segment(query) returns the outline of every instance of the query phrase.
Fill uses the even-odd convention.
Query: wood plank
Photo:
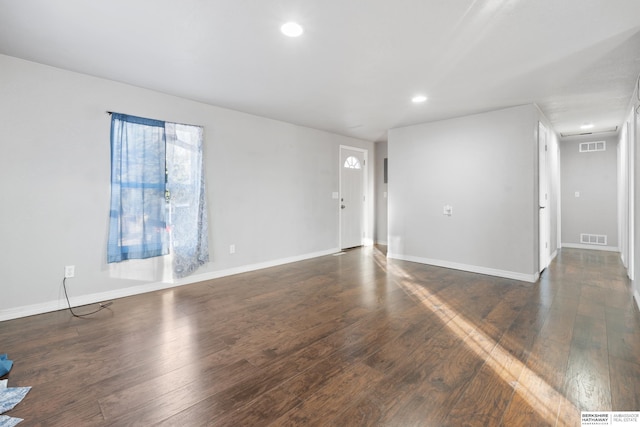
[[[580,409],[640,410],[640,315],[631,297],[631,287],[618,257],[607,252],[563,249],[535,285],[531,284],[387,258],[377,248],[359,248],[338,257],[329,256],[116,300],[110,308],[86,319],[75,319],[66,310],[0,323],[0,345],[16,363],[9,378],[10,386],[34,386],[26,399],[9,414],[26,419],[24,425],[297,425],[500,425],[577,425]]]
[[[325,425],[330,423],[362,393],[366,393],[377,385],[384,375],[361,363],[357,362],[350,368],[332,377],[330,381],[324,385],[298,408],[294,411],[290,411],[283,416],[276,420],[275,424],[282,426],[300,426]]]
[[[474,343],[474,350],[479,355],[485,354],[484,363],[477,374],[469,382],[459,400],[450,406],[450,410],[446,417],[444,424],[455,426],[464,424],[481,426],[492,425],[497,425],[501,422],[503,413],[510,402],[519,378],[525,365],[525,360],[518,358],[507,349],[514,347],[513,336],[503,333],[518,318],[525,303],[523,299],[523,290],[516,289],[507,294],[500,302],[487,316],[483,325],[488,325],[481,332],[486,341],[478,341]],[[521,349],[527,337],[515,347]],[[524,351],[520,351],[518,356],[523,357],[528,354]],[[499,340],[495,346],[495,340]]]
[[[589,316],[578,314],[576,318],[568,365],[565,377],[564,394],[580,411],[612,411],[609,375],[609,369],[606,327],[602,321]]]
[[[565,397],[557,390],[562,390],[564,383],[566,367],[569,359],[570,341],[573,334],[573,327],[577,311],[577,302],[561,296],[556,296],[530,352],[529,356],[519,378],[511,401],[504,412],[502,420],[503,425],[528,425],[551,426],[556,424],[559,409]]]
[[[612,410],[619,411],[637,411],[640,406],[640,383],[637,378],[640,378],[640,364],[610,356],[609,360],[610,364],[611,386],[611,402]]]

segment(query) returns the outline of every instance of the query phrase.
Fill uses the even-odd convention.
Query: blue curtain
[[[111,120],[111,190],[110,225],[108,243],[108,263],[117,262],[129,259],[140,259],[169,254],[169,240],[166,224],[166,204],[165,200],[166,180],[166,155],[165,122],[121,114],[113,113]]]
[[[205,185],[203,165],[203,131],[202,127],[170,123],[165,124],[167,143],[167,187],[170,200],[170,216],[169,221],[171,233],[171,248],[174,277],[181,278],[189,275],[209,260],[207,208],[205,193]]]

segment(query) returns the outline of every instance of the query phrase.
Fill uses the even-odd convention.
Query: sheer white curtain
[[[165,123],[166,140],[167,186],[169,202],[169,218],[174,277],[181,278],[192,273],[209,260],[207,209],[205,191],[205,183],[203,165],[203,127],[170,123]]]

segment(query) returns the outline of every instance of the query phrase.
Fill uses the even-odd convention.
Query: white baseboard
[[[191,276],[180,280],[176,280],[173,286],[179,286],[233,275],[267,268],[286,264],[305,260],[333,254],[340,251],[338,247],[327,250],[311,253],[290,257],[254,264],[246,265],[228,269],[205,273]]]
[[[375,242],[377,243],[375,244],[382,245],[386,245],[384,246],[388,245],[387,241],[379,240]]]
[[[640,295],[637,289],[635,289],[634,292],[634,299],[638,308],[639,312],[640,310]]]
[[[539,273],[531,274],[521,273],[501,270],[478,266],[464,264],[447,261],[437,260],[393,253],[387,253],[388,258],[396,259],[447,268],[481,274],[534,283],[539,279]]]
[[[176,287],[257,270],[333,254],[339,251],[338,247],[332,249],[285,258],[222,270],[193,275],[188,277],[170,282],[157,282],[110,291],[79,296],[70,298],[71,307],[82,306],[135,295]],[[0,310],[0,321],[8,320],[60,310],[68,308],[66,300],[56,300],[42,303]]]
[[[601,245],[592,245],[572,243],[562,243],[562,247],[565,248],[583,249],[590,250],[597,250],[604,251],[619,252],[620,250],[618,247]]]

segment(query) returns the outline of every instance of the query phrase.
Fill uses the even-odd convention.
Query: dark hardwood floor
[[[112,425],[245,426],[287,425],[384,426],[512,426],[579,425],[580,410],[640,410],[640,319],[618,253],[563,249],[537,284],[533,284],[388,259],[379,248],[360,248],[338,256],[328,256],[183,287],[115,300],[113,306],[87,319],[73,318],[66,310],[0,323],[0,352],[7,352],[15,363],[8,385],[33,387],[23,402],[7,414],[26,419],[20,426],[43,425],[94,426]]]

